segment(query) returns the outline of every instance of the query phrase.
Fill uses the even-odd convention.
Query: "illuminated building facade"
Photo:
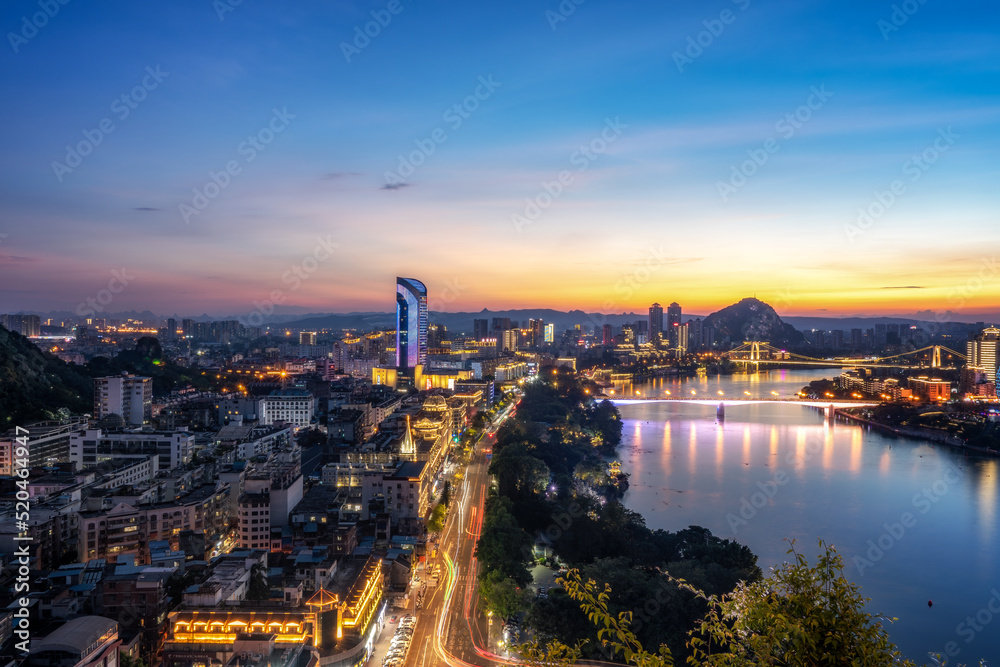
[[[427,301],[427,290],[424,284],[414,279],[397,277],[396,300],[397,304],[396,369],[413,369],[426,363],[428,322]]]
[[[998,361],[1000,357],[998,347],[1000,347],[1000,329],[989,327],[967,342],[967,366],[984,372],[993,381],[998,380]]]
[[[544,326],[544,343],[554,343],[555,335],[555,326],[552,322]]]
[[[679,328],[681,323],[682,313],[682,308],[678,303],[673,302],[667,307],[666,316],[666,320],[667,334],[670,347],[677,347]]]
[[[648,332],[650,342],[656,342],[662,336],[663,328],[663,307],[658,303],[653,303],[649,309],[649,325]],[[606,340],[604,344],[609,344]]]
[[[343,576],[338,576],[333,590],[320,589],[304,605],[295,607],[256,606],[246,601],[238,607],[203,609],[181,609],[169,613],[169,627],[163,658],[177,660],[186,654],[227,656],[233,652],[233,645],[239,640],[248,636],[270,636],[275,647],[312,646],[318,648],[322,655],[342,654],[354,648],[365,650],[366,637],[383,606],[382,559],[371,556],[363,560],[342,559],[340,569],[344,570]],[[222,665],[228,661],[220,658]]]

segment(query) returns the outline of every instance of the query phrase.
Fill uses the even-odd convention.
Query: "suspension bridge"
[[[922,348],[886,356],[816,358],[779,349],[765,341],[748,341],[726,353],[729,359],[742,365],[758,367],[762,365],[790,365],[883,368],[902,368],[921,369],[932,368],[950,369],[957,368],[956,360],[966,361],[967,356],[942,345],[929,345]]]

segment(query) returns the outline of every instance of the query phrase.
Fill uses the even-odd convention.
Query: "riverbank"
[[[961,438],[932,429],[916,427],[894,426],[875,421],[849,412],[850,408],[834,410],[836,414],[854,422],[872,427],[885,433],[889,433],[901,437],[907,437],[920,439],[947,445],[968,452],[995,457],[999,456],[997,451],[969,445]]]

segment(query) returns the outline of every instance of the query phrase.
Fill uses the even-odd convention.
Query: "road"
[[[498,416],[493,427],[476,442],[470,463],[466,466],[460,488],[455,491],[455,503],[439,539],[436,557],[428,559],[422,579],[428,582],[432,568],[440,568],[441,573],[439,586],[428,588],[420,611],[407,663],[416,667],[447,665],[454,667],[490,667],[501,664],[514,664],[487,650],[490,621],[480,609],[477,588],[477,564],[474,551],[482,526],[484,504],[489,490],[488,458],[496,428],[514,412],[512,406]]]

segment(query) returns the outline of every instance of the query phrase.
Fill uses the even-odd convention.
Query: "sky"
[[[623,312],[677,300],[687,312],[708,312],[754,294],[788,315],[904,314],[920,311],[974,313],[1000,310],[1000,272],[994,255],[1000,239],[1000,44],[995,3],[715,0],[710,2],[490,1],[462,3],[415,0],[277,3],[260,0],[207,0],[155,3],[12,0],[0,8],[0,91],[0,312],[70,310],[99,298],[101,309],[190,314],[266,312],[268,307],[318,312],[391,311],[396,276],[416,277],[428,286],[430,309],[455,312],[524,307]]]

